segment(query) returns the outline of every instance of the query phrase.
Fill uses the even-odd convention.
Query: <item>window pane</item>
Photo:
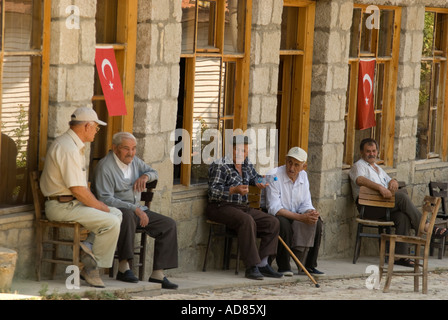
[[[183,0],[182,3],[182,53],[192,53],[194,49],[195,22],[196,16],[196,0]]]
[[[382,63],[377,63],[376,67],[375,78],[374,106],[375,111],[376,110],[382,110],[383,108],[383,96],[384,92],[385,74],[385,65]]]
[[[198,1],[198,5],[197,42],[197,47],[201,49],[216,49],[216,26],[217,10],[217,6],[215,1]]]
[[[29,139],[29,123],[28,114],[30,106],[31,96],[30,84],[31,80],[31,67],[32,65],[30,57],[22,56],[16,56],[12,57],[5,57],[3,70],[2,93],[1,120],[1,130],[2,135],[0,159],[1,176],[0,183],[0,205],[11,204],[20,204],[24,202],[25,187],[27,159],[27,151]]]
[[[445,27],[448,22],[448,16],[447,14],[437,13],[436,16],[435,26],[434,47],[435,52],[434,52],[436,56],[444,56],[443,52],[446,39],[446,27]]]
[[[32,36],[33,32],[39,31],[40,16],[36,18],[37,22],[35,29],[32,33],[33,21],[33,10],[37,10],[33,6],[34,1],[36,6],[41,1],[24,0],[9,0],[5,2],[5,51],[21,51],[28,50],[35,47],[33,44],[33,38]],[[40,38],[38,38],[39,44],[40,42]]]
[[[380,15],[379,43],[378,44],[378,56],[383,56],[392,57],[392,46],[394,26],[394,11],[386,10],[381,10]]]
[[[234,112],[235,93],[236,77],[236,62],[224,62],[223,65],[223,78],[221,91],[220,112],[220,116],[233,116]]]
[[[280,50],[295,50],[300,49],[298,46],[298,24],[299,8],[295,7],[284,6],[282,15],[281,34],[281,39]]]
[[[226,0],[225,17],[224,45],[224,52],[229,53],[244,53],[244,44],[245,27],[246,19],[245,15],[246,11],[246,0]]]
[[[367,25],[366,20],[372,15],[367,13],[363,13],[362,17],[361,32],[361,39],[360,50],[362,54],[374,54],[376,49],[374,46],[375,41],[373,33],[374,28],[367,28]]]
[[[351,32],[350,49],[349,56],[352,57],[358,57],[359,51],[359,42],[361,23],[362,21],[361,16],[362,10],[360,9],[354,9],[353,12],[353,20],[351,28]]]
[[[425,16],[423,37],[423,43],[422,52],[423,56],[433,56],[433,49],[434,33],[435,13],[429,12],[425,12]]]
[[[222,63],[220,58],[197,58],[196,62],[195,79],[194,99],[193,108],[193,119],[192,142],[193,154],[191,173],[191,183],[193,184],[207,181],[208,175],[208,164],[204,162],[203,153],[204,149],[209,143],[209,141],[202,141],[202,137],[206,130],[213,129],[218,130],[218,116],[220,99],[221,73],[221,69]]]
[[[432,71],[433,63],[428,61],[429,62],[422,62],[421,67],[420,83],[419,102],[418,115],[417,138],[417,144],[416,157],[419,159],[425,159],[429,151],[428,139],[429,129],[429,117],[431,106],[431,98],[432,75]]]

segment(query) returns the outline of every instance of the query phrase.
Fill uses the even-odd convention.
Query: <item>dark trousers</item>
[[[153,270],[169,269],[178,267],[178,254],[177,229],[175,220],[152,211],[145,211],[149,218],[149,222],[145,229],[147,234],[151,237],[155,239],[154,247]],[[134,241],[136,228],[140,223],[140,219],[131,209],[120,209],[123,215],[117,247],[119,260],[129,260],[134,258]]]
[[[416,208],[407,194],[400,192],[395,192],[395,207],[390,210],[390,219],[395,223],[395,233],[399,235],[408,235],[411,228],[418,231],[420,220],[422,216],[421,212]],[[386,209],[384,208],[366,206],[363,217],[367,219],[386,219]],[[397,242],[396,247],[396,253],[401,254],[408,254],[408,245],[405,243]],[[361,208],[358,204],[358,210]]]
[[[316,230],[314,240],[314,246],[309,248],[307,253],[300,254],[299,252],[295,252],[296,256],[303,265],[307,268],[313,268],[317,267],[317,261],[318,253],[320,245],[323,228],[323,221],[319,218],[316,225]],[[280,235],[286,244],[291,248],[293,236],[293,233],[291,225],[293,220],[280,216],[276,216],[280,223]],[[279,243],[278,246],[276,259],[277,265],[279,270],[285,271],[291,269],[290,264],[290,254],[283,244]],[[302,256],[306,256],[305,261],[301,261]]]
[[[316,268],[317,266],[317,262],[320,245],[323,232],[323,222],[321,218],[319,218],[317,222],[315,235],[313,247],[310,247],[309,250],[304,266],[307,268]]]
[[[264,257],[276,256],[279,230],[279,221],[273,216],[252,208],[246,205],[242,205],[223,202],[216,202],[207,204],[206,214],[209,219],[219,223],[225,224],[228,228],[235,231],[238,237],[238,243],[240,250],[242,259],[246,267],[251,267],[257,265]],[[260,247],[257,249],[257,237],[261,238]]]

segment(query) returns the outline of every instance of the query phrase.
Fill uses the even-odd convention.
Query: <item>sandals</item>
[[[400,265],[408,267],[412,267],[413,268],[415,264],[414,265],[414,261],[408,258],[400,258],[393,263],[396,265]]]
[[[443,238],[448,235],[448,229],[444,228],[440,228],[435,226],[433,230],[433,232],[432,236],[435,238]]]

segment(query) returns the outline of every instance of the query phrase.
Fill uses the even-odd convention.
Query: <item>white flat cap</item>
[[[307,160],[307,153],[302,149],[298,147],[294,147],[290,149],[287,155],[288,157],[292,157],[296,159],[301,162],[306,162]]]
[[[94,108],[86,107],[79,107],[81,108],[77,108],[71,116],[71,120],[78,121],[84,121],[88,122],[92,121],[95,122],[100,125],[107,126],[107,123],[104,122],[98,119],[97,113],[92,109]]]

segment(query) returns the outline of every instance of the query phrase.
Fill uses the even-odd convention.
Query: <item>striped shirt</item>
[[[250,162],[247,157],[242,165],[242,177],[237,170],[236,171],[233,161],[227,156],[217,160],[209,166],[208,197],[210,202],[218,201],[222,201],[240,204],[247,204],[248,200],[248,195],[234,194],[230,195],[229,193],[230,187],[235,187],[239,185],[255,185],[261,175],[257,173],[254,167]]]

